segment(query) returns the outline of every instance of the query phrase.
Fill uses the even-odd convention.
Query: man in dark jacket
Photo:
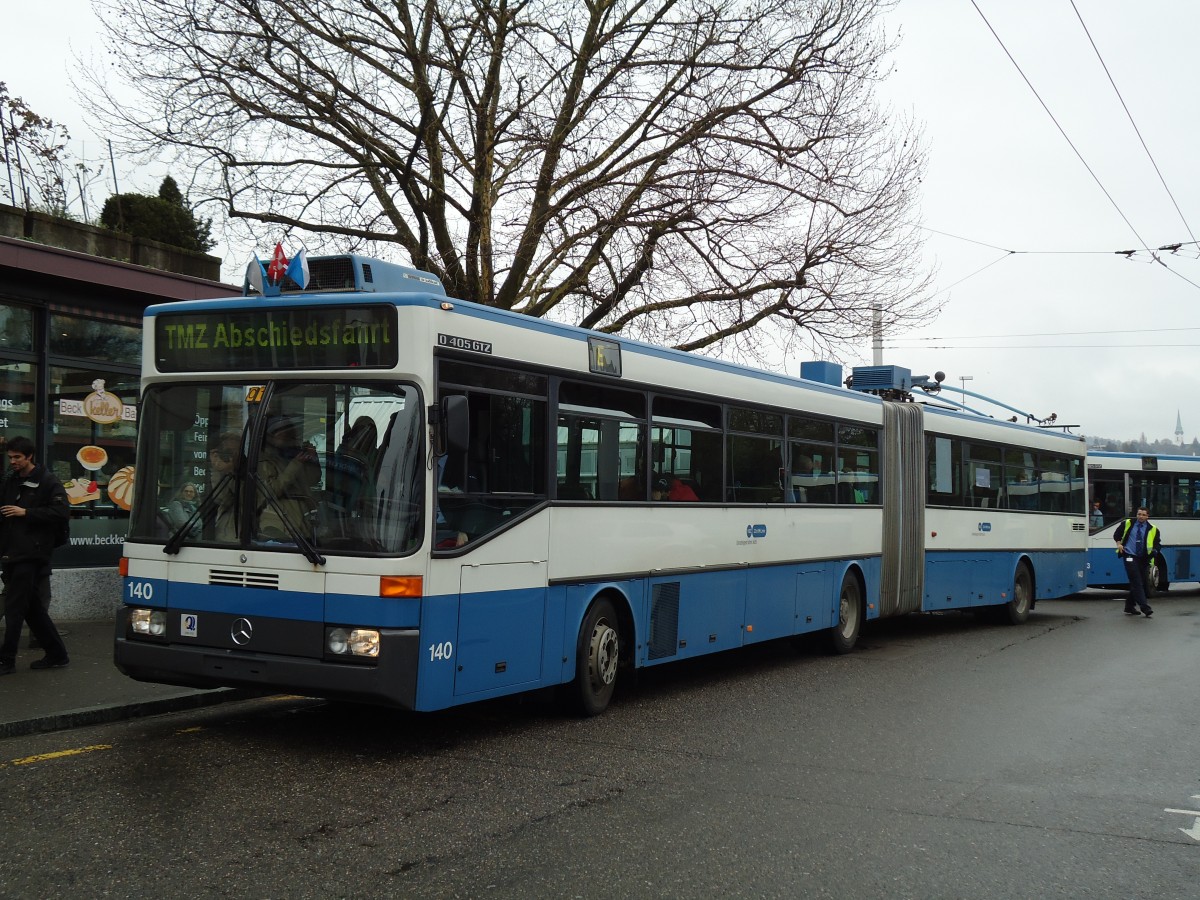
[[[1149,575],[1149,569],[1156,553],[1161,547],[1161,536],[1157,527],[1150,523],[1147,507],[1138,507],[1135,519],[1125,519],[1117,527],[1113,534],[1117,554],[1122,558],[1130,585],[1130,589],[1125,602],[1125,614],[1137,616],[1139,609],[1148,619],[1154,613],[1147,599],[1152,590]]]
[[[11,472],[0,487],[0,566],[6,590],[5,612],[6,628],[3,644],[0,648],[0,676],[14,672],[22,625],[25,620],[46,652],[45,657],[32,663],[32,669],[58,668],[70,663],[67,650],[47,611],[38,600],[38,576],[48,564],[61,523],[71,515],[65,489],[50,471],[34,462],[36,447],[27,437],[20,436],[8,439],[6,451]]]

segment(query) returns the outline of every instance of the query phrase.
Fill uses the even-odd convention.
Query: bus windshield
[[[130,538],[165,542],[168,553],[190,544],[345,554],[402,554],[414,551],[422,540],[424,517],[424,442],[419,394],[415,387],[390,383],[266,383],[192,382],[151,387],[143,398],[140,459],[131,518]]]

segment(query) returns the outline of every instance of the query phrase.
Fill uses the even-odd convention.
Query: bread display
[[[134,466],[125,466],[117,471],[110,479],[107,488],[109,498],[119,507],[125,510],[130,510],[134,492],[135,472]]]

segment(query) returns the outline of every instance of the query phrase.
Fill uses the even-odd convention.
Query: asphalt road
[[[917,616],[870,625],[856,653],[836,658],[783,643],[648,672],[599,719],[565,718],[542,696],[423,716],[334,706],[298,698],[256,700],[150,719],[0,741],[0,896],[227,897],[633,897],[1192,898],[1200,894],[1200,816],[1172,810],[1200,810],[1200,589],[1190,588],[1156,600],[1153,620],[1122,616],[1119,593],[1043,604],[1024,627],[992,626],[965,615]]]

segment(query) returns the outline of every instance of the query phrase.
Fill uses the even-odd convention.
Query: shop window
[[[48,444],[41,451],[41,459],[65,486],[72,511],[72,545],[68,548],[63,561],[66,565],[112,565],[117,562],[128,523],[136,446],[138,377],[99,370],[53,366],[49,367]]]
[[[31,363],[20,362],[0,363],[0,453],[6,443],[6,436],[21,435],[27,437],[37,443],[35,399],[37,366]],[[43,458],[39,447],[39,461]]]
[[[100,360],[119,364],[136,365],[140,360],[142,341],[142,329],[135,325],[75,316],[59,313],[50,315],[49,336],[49,350],[51,355]]]
[[[24,307],[0,304],[0,356],[9,351],[34,352],[34,319],[32,310]]]

